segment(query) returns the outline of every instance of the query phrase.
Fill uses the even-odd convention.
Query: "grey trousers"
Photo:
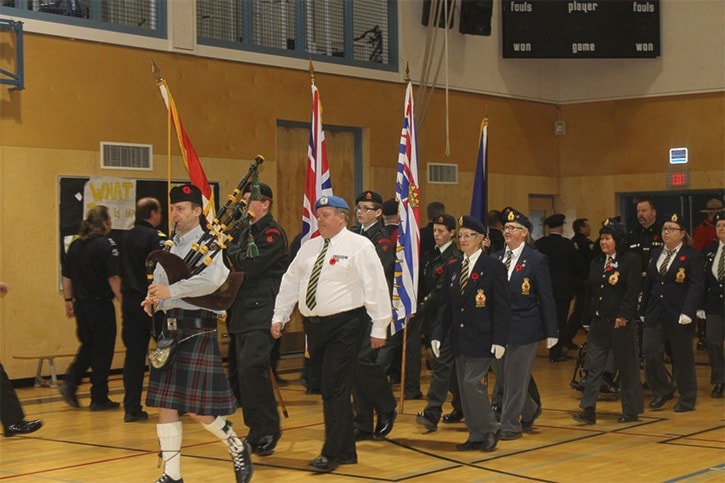
[[[455,359],[455,365],[459,386],[464,417],[469,430],[468,441],[477,442],[484,441],[487,433],[497,432],[498,426],[494,419],[488,396],[488,384],[483,381],[491,365],[492,358],[472,358],[458,355]]]
[[[529,382],[538,346],[538,341],[530,344],[516,346],[508,345],[503,359],[495,360],[493,367],[497,378],[502,381],[504,390],[501,417],[501,431],[522,433],[520,420],[532,421],[539,406],[528,393]]]

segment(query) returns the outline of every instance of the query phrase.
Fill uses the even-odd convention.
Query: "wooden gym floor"
[[[415,414],[424,408],[425,400],[406,401],[388,440],[357,443],[359,464],[339,467],[333,474],[317,475],[307,469],[307,463],[319,454],[324,428],[320,396],[308,395],[297,381],[301,359],[283,359],[280,370],[291,383],[281,390],[290,417],[282,420],[284,434],[273,455],[263,458],[254,456],[254,482],[289,481],[348,482],[361,481],[452,482],[507,481],[725,481],[725,399],[710,399],[709,369],[705,352],[697,352],[699,392],[696,412],[674,413],[672,400],[659,411],[646,410],[638,423],[622,424],[615,422],[621,410],[620,401],[599,401],[597,425],[581,426],[570,417],[578,407],[580,393],[569,388],[575,361],[551,364],[541,349],[533,371],[542,394],[543,412],[532,433],[513,441],[500,441],[496,452],[457,452],[454,445],[467,439],[465,424],[440,425],[437,432],[427,434],[414,423]],[[88,383],[79,388],[80,409],[68,408],[54,388],[25,388],[17,390],[28,419],[42,418],[45,426],[33,434],[0,439],[0,480],[28,482],[153,482],[163,471],[158,467],[156,431],[157,410],[151,408],[148,422],[123,423],[123,410],[96,412],[89,411]],[[224,445],[190,418],[184,418],[181,471],[186,482],[234,482],[231,463]],[[112,400],[122,401],[122,382],[119,374],[111,380]],[[246,434],[240,409],[231,417],[240,436]],[[422,375],[423,391],[427,390],[428,376]],[[652,397],[646,396],[645,406]]]

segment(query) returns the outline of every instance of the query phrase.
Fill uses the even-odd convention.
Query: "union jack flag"
[[[395,274],[392,303],[393,307],[393,322],[390,333],[394,334],[404,328],[407,317],[416,313],[420,241],[419,230],[419,198],[417,144],[412,84],[408,82],[405,99],[403,124],[401,133],[396,184],[396,198],[398,202],[398,211],[400,218],[396,250]]]
[[[314,205],[317,199],[323,196],[329,196],[333,195],[330,173],[328,164],[326,146],[322,124],[322,107],[318,90],[313,82],[312,87],[312,114],[310,128],[305,188],[303,202],[302,231],[301,244],[319,235],[317,221],[314,211]]]

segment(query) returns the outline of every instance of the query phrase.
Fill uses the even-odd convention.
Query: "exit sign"
[[[668,173],[668,187],[686,187],[689,181],[687,172],[679,171],[676,171]]]

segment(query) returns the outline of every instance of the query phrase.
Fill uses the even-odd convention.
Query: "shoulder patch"
[[[264,234],[271,235],[275,234],[281,236],[281,231],[276,228],[272,227],[268,227],[270,228],[265,229]]]

